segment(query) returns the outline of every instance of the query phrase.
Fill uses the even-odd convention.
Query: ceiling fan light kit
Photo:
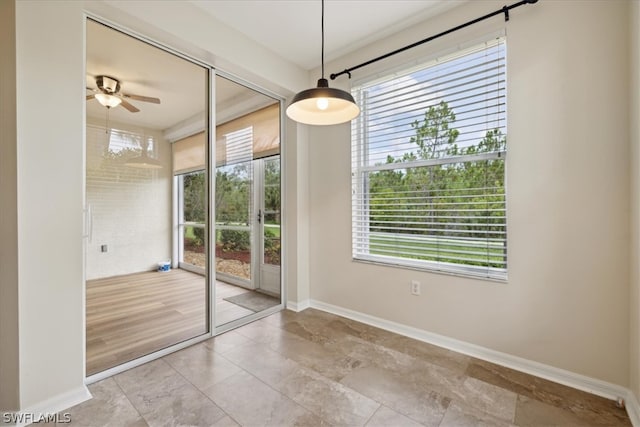
[[[113,77],[102,75],[98,75],[95,79],[97,88],[86,88],[96,93],[87,96],[86,99],[89,100],[95,98],[102,105],[109,109],[121,105],[130,112],[134,113],[141,111],[125,99],[128,99],[157,104],[161,103],[159,98],[145,96],[125,93],[121,92],[121,84],[119,80]]]
[[[130,94],[121,92],[121,84],[119,80],[113,77],[98,74],[95,78],[97,88],[86,88],[96,93],[86,96],[87,100],[95,98],[100,104],[107,108],[107,123],[106,128],[108,128],[108,110],[121,105],[130,112],[139,112],[140,110],[123,98],[156,104],[160,104],[159,98]],[[142,148],[142,155],[129,159],[124,163],[126,166],[143,169],[160,169],[163,167],[160,161],[154,158],[148,157],[146,143]]]
[[[322,0],[321,26],[322,40],[321,62],[322,72],[322,78],[318,80],[317,87],[305,90],[296,94],[286,111],[287,116],[293,120],[300,123],[314,125],[330,125],[343,123],[351,120],[359,115],[360,110],[351,94],[343,90],[329,87],[328,81],[324,76],[324,0]]]
[[[96,100],[102,105],[108,108],[112,108],[117,106],[121,104],[122,103],[122,99],[114,95],[107,94],[103,93],[96,93],[95,96]]]

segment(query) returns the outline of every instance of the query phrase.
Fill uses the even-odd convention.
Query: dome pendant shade
[[[330,125],[342,123],[349,121],[358,116],[360,110],[351,94],[342,90],[328,87],[328,80],[323,78],[318,80],[318,85],[316,88],[305,90],[296,94],[286,111],[288,117],[300,123],[315,125]]]
[[[95,99],[102,105],[108,108],[112,108],[117,106],[121,104],[122,100],[122,99],[116,96],[110,94],[102,93],[98,93],[96,94],[95,95]]]

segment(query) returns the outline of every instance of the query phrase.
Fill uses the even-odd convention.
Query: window
[[[206,175],[204,169],[193,172],[177,175],[176,180],[178,191],[178,227],[179,239],[178,254],[180,268],[203,274],[206,267],[206,203]]]
[[[354,259],[438,271],[505,280],[507,269],[505,180],[506,138],[506,55],[505,39],[499,38],[444,58],[355,87],[352,92],[362,110],[361,115],[352,122],[352,250]]]

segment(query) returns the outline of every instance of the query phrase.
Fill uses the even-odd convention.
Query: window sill
[[[475,268],[471,266],[462,266],[443,263],[426,263],[417,261],[414,263],[409,260],[405,263],[400,260],[394,259],[387,260],[382,257],[369,257],[361,256],[359,257],[352,257],[353,262],[377,265],[386,267],[399,268],[407,270],[413,270],[431,273],[441,274],[465,278],[502,283],[508,283],[508,279],[507,272],[496,269],[479,268]]]

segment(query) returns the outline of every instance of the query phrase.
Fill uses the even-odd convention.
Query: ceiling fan
[[[121,82],[115,78],[102,75],[100,75],[95,77],[97,88],[86,88],[95,92],[95,94],[87,95],[85,100],[89,100],[94,98],[104,106],[108,108],[112,108],[121,105],[132,113],[141,111],[126,100],[128,99],[157,104],[161,104],[159,98],[123,93],[121,91]]]

